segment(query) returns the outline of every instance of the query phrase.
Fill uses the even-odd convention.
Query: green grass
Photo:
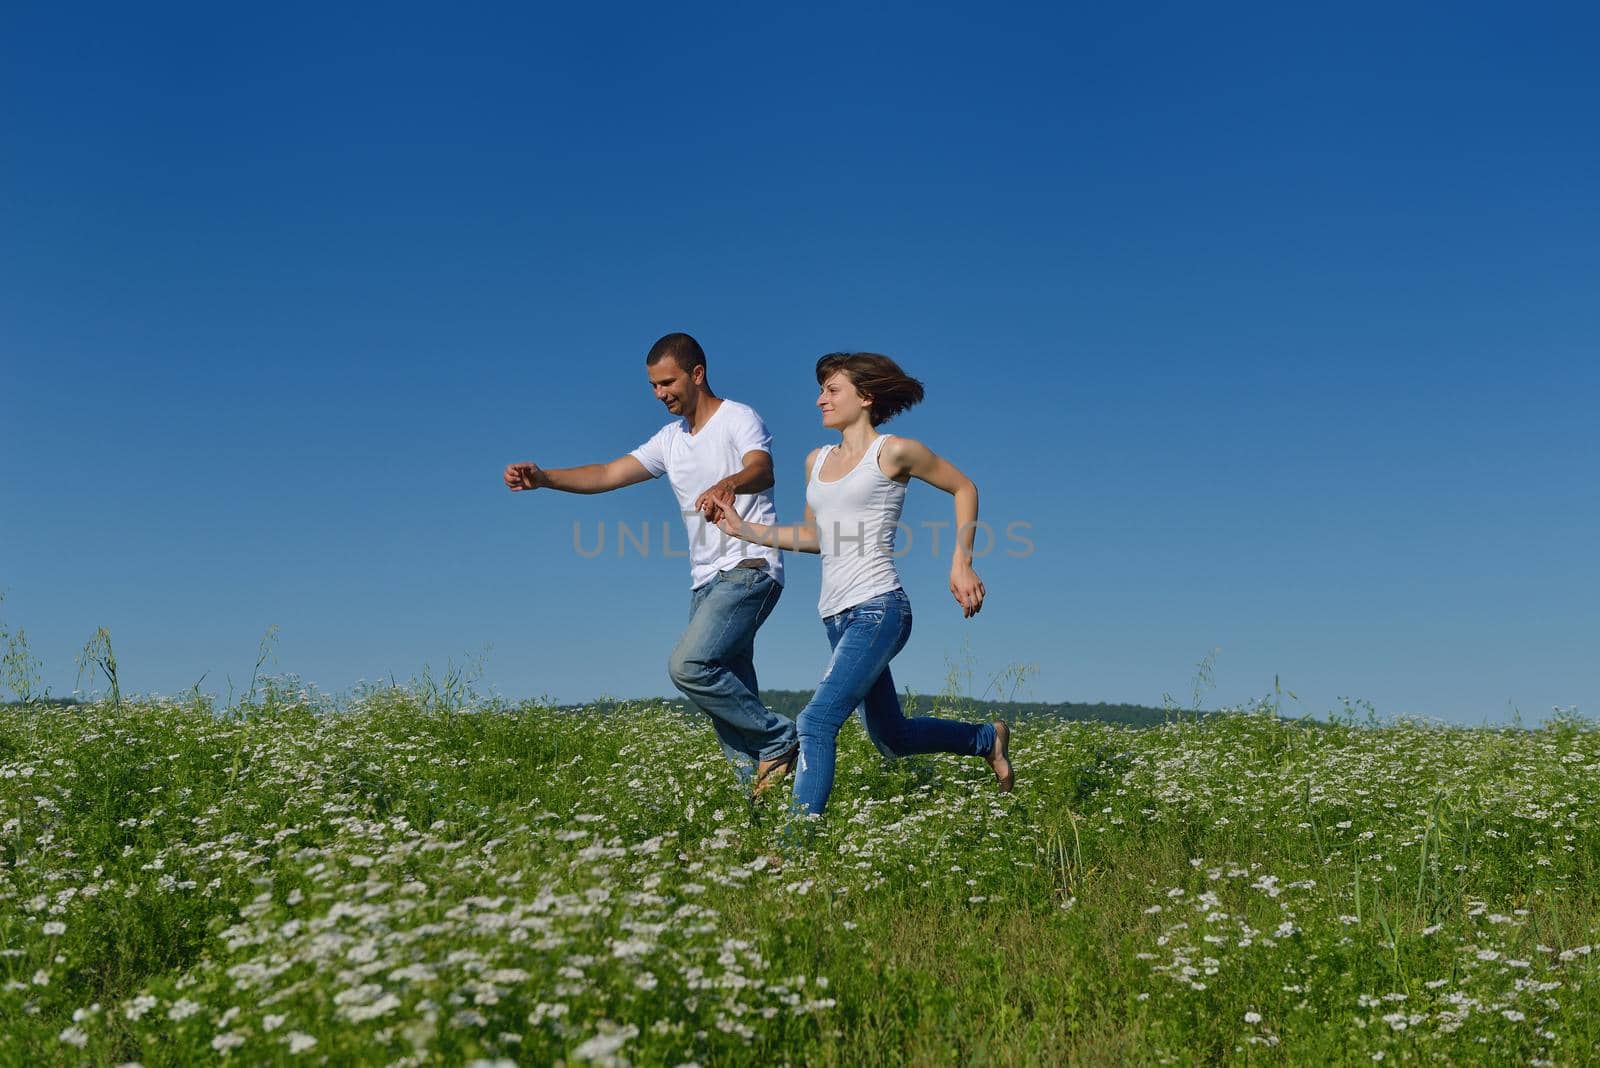
[[[829,815],[777,871],[764,858],[793,838],[776,804],[752,812],[702,723],[657,705],[579,714],[530,705],[445,713],[407,690],[374,691],[334,714],[270,685],[259,702],[218,715],[203,701],[0,708],[0,1064],[200,1063],[457,1064],[469,1062],[836,1065],[1585,1063],[1600,1040],[1600,984],[1595,973],[1600,731],[1571,719],[1537,731],[1289,722],[1257,711],[1143,729],[1041,718],[1016,725],[1017,793],[1000,798],[982,762],[943,757],[884,763],[852,723],[842,737],[840,774]]]

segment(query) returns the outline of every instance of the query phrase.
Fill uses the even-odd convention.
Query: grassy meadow
[[[222,711],[200,698],[0,709],[0,1064],[524,1065],[1533,1064],[1592,1063],[1600,1042],[1600,977],[1596,973],[1600,730],[1570,717],[1534,731],[1281,720],[1270,707],[1143,728],[1035,717],[1015,724],[1016,793],[999,797],[982,762],[945,757],[884,762],[855,723],[845,729],[833,808],[801,846],[777,803],[751,809],[702,722],[655,704],[586,712],[485,702],[462,710],[416,689],[376,689],[331,710],[309,693],[268,685],[263,695]]]

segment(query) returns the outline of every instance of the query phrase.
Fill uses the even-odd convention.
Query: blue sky
[[[56,693],[73,689],[75,654],[98,625],[110,628],[129,690],[243,687],[264,629],[279,625],[278,666],[331,690],[483,656],[485,685],[509,697],[659,694],[688,598],[683,560],[573,553],[573,527],[674,521],[669,490],[655,483],[596,498],[505,492],[498,472],[511,459],[557,466],[615,458],[662,424],[641,360],[660,333],[687,329],[706,345],[715,389],[758,407],[775,433],[780,514],[799,515],[803,455],[827,439],[813,412],[815,356],[844,347],[890,352],[927,383],[928,401],[891,426],[948,456],[978,481],[987,521],[1031,523],[1032,555],[981,560],[990,603],[967,623],[943,589],[948,564],[918,541],[902,564],[918,620],[896,678],[925,693],[943,687],[949,659],[970,655],[979,675],[1037,664],[1030,695],[1044,700],[1187,701],[1196,662],[1216,647],[1214,706],[1270,692],[1275,674],[1315,713],[1360,696],[1381,710],[1473,723],[1600,707],[1597,402],[1600,398],[1600,80],[1590,51],[1600,19],[1582,7],[978,7],[470,7],[34,7],[0,20],[0,370],[0,580],[3,619],[26,630]],[[757,646],[765,685],[810,687],[825,663],[814,559],[793,558],[785,597]],[[922,485],[907,502],[911,525],[949,517],[949,499]]]

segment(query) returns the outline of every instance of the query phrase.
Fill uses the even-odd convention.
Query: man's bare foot
[[[779,757],[758,762],[752,789],[752,797],[759,797],[779,782],[782,778],[793,770],[798,760],[799,748],[797,744],[794,749]]]
[[[1014,776],[1008,753],[1010,731],[1008,725],[1003,721],[994,721],[995,740],[991,752],[985,759],[997,777],[1000,793],[1009,793],[1013,789]]]

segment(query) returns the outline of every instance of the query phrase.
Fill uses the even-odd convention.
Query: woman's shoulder
[[[881,439],[880,451],[887,457],[897,461],[906,459],[927,449],[920,441],[894,434],[882,434]]]
[[[891,480],[904,484],[909,475],[930,451],[920,440],[894,435],[884,434],[879,453],[879,468]]]

